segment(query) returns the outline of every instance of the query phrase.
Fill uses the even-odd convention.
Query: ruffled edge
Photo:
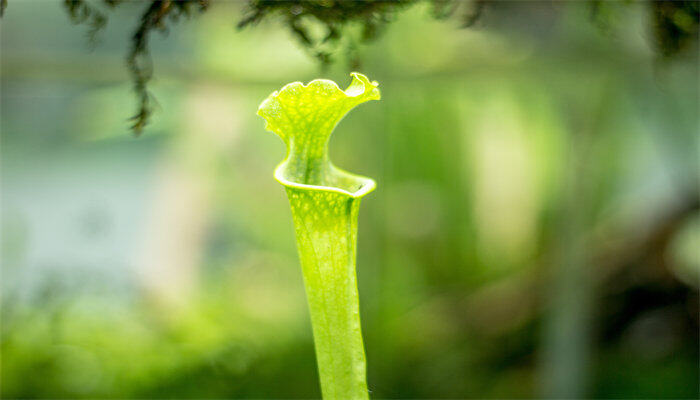
[[[271,126],[270,121],[264,116],[267,110],[274,112],[274,107],[280,107],[275,102],[281,94],[292,94],[297,91],[319,86],[325,89],[339,92],[350,98],[366,97],[360,101],[380,100],[379,82],[369,80],[366,75],[356,72],[351,72],[352,81],[346,90],[341,90],[339,86],[333,81],[325,79],[315,79],[305,85],[299,81],[290,83],[269,95],[260,105],[257,112],[265,121],[265,129],[279,135]],[[291,181],[284,178],[284,170],[286,158],[275,168],[274,175],[275,179],[284,186],[297,189],[333,192],[346,195],[352,198],[361,198],[376,188],[376,182],[371,178],[351,173],[335,167],[341,173],[345,174],[349,177],[355,179],[360,183],[360,186],[354,193],[338,187],[328,186],[312,185]]]

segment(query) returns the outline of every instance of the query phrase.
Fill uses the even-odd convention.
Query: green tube
[[[351,85],[344,92],[331,80],[315,80],[306,85],[299,82],[292,83],[273,93],[259,106],[258,114],[266,120],[266,128],[281,137],[287,147],[287,157],[275,170],[274,176],[286,189],[291,208],[311,319],[323,399],[367,399],[366,364],[361,331],[356,273],[357,224],[361,198],[375,188],[376,184],[372,179],[352,174],[335,167],[328,158],[328,141],[335,126],[353,107],[370,100],[379,100],[380,96],[377,83],[358,73],[354,73]]]

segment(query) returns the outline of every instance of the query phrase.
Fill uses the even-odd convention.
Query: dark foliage
[[[148,83],[154,75],[149,50],[149,42],[150,34],[156,30],[166,34],[170,25],[174,25],[181,17],[188,17],[197,12],[202,12],[209,6],[209,0],[153,0],[143,3],[147,4],[139,19],[139,23],[131,38],[131,42],[127,57],[127,66],[131,74],[135,92],[138,98],[139,104],[137,113],[131,118],[133,131],[138,135],[149,121],[154,109],[154,99],[148,89]],[[64,0],[64,5],[73,23],[84,23],[90,26],[89,37],[93,44],[97,33],[106,23],[107,18],[103,11],[85,0]],[[120,4],[124,0],[101,0],[108,10]]]
[[[690,47],[693,42],[697,40],[699,32],[700,10],[700,3],[696,0],[689,1],[660,1],[652,3],[652,16],[654,24],[654,35],[658,51],[665,57],[670,57]]]
[[[139,98],[140,106],[137,114],[132,117],[132,128],[137,135],[147,123],[153,110],[153,98],[146,87],[152,76],[152,66],[148,47],[149,35],[155,30],[167,33],[168,23],[175,23],[182,17],[190,16],[194,10],[201,12],[209,6],[209,0],[183,0],[179,1],[161,0],[153,0],[150,5],[141,16],[139,25],[132,37],[131,46],[127,58],[127,63],[133,79],[135,92]]]
[[[382,27],[391,21],[396,13],[406,6],[417,0],[385,0],[356,2],[315,0],[311,1],[295,0],[286,1],[266,0],[254,0],[249,2],[246,12],[242,20],[238,23],[238,27],[242,28],[253,25],[266,18],[275,17],[281,19],[291,33],[305,49],[323,65],[327,65],[333,61],[332,55],[338,50],[343,31],[350,23],[359,23],[362,27],[362,40],[367,41],[374,39],[379,35]],[[322,24],[325,31],[321,37],[314,36],[309,29],[308,22],[313,21]],[[353,53],[352,63],[358,64],[357,56]]]
[[[276,19],[281,21],[303,48],[323,66],[327,66],[335,61],[333,55],[342,52],[346,54],[351,68],[357,68],[360,62],[355,40],[342,42],[350,25],[361,25],[361,33],[357,41],[365,43],[378,37],[384,27],[394,19],[396,15],[412,4],[426,1],[432,5],[433,16],[438,19],[458,19],[463,27],[470,27],[476,23],[493,0],[364,0],[360,1],[340,0],[248,0],[243,16],[237,25],[239,29],[253,26],[264,20]],[[211,0],[144,0],[144,10],[140,16],[138,25],[132,36],[131,43],[127,56],[127,63],[139,103],[138,111],[132,118],[132,128],[137,135],[148,122],[154,107],[154,100],[148,90],[148,85],[153,73],[148,44],[151,32],[158,31],[164,33],[181,18],[207,10]],[[700,18],[700,2],[692,1],[652,1],[650,6],[653,25],[653,36],[660,55],[667,58],[684,51],[697,41]],[[94,44],[94,36],[107,22],[106,12],[124,2],[124,0],[64,0],[64,5],[72,22],[89,24],[89,36]],[[591,1],[591,8],[595,20],[602,21],[598,16],[604,13],[608,4],[603,0]],[[321,35],[314,35],[310,29],[310,24],[320,24],[324,29]],[[4,13],[7,0],[0,0],[0,16]]]

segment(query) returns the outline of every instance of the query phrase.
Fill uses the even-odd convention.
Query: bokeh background
[[[611,3],[604,24],[594,21],[585,2],[503,3],[484,14],[476,27],[460,30],[458,21],[437,21],[425,4],[407,8],[372,43],[359,45],[362,72],[379,81],[383,99],[360,106],[339,125],[330,143],[336,165],[378,180],[378,190],[362,202],[357,271],[372,398],[698,398],[698,291],[700,271],[700,213],[698,209],[698,61],[695,49],[662,61],[654,49],[648,3]],[[319,398],[310,326],[287,200],[271,172],[284,155],[284,146],[254,113],[265,96],[288,82],[326,77],[348,85],[348,63],[341,60],[323,72],[282,26],[271,21],[241,31],[234,29],[242,3],[220,2],[165,35],[153,35],[154,93],[159,105],[153,123],[136,139],[127,123],[136,106],[123,56],[142,4],[128,3],[116,9],[95,43],[88,38],[88,27],[71,25],[59,1],[11,1],[1,22],[2,238],[2,398]]]

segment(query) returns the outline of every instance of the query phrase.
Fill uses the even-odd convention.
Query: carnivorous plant
[[[356,252],[358,211],[361,199],[377,187],[374,180],[347,172],[334,166],[328,156],[328,144],[331,133],[340,120],[354,107],[366,101],[380,99],[379,84],[358,73],[352,73],[352,82],[346,90],[341,90],[334,81],[318,79],[304,85],[300,82],[291,83],[272,93],[259,107],[258,114],[266,120],[266,129],[278,135],[288,147],[286,157],[275,169],[274,176],[285,188],[291,208],[311,319],[322,393],[325,399],[367,399],[366,364],[361,330],[356,272]]]

